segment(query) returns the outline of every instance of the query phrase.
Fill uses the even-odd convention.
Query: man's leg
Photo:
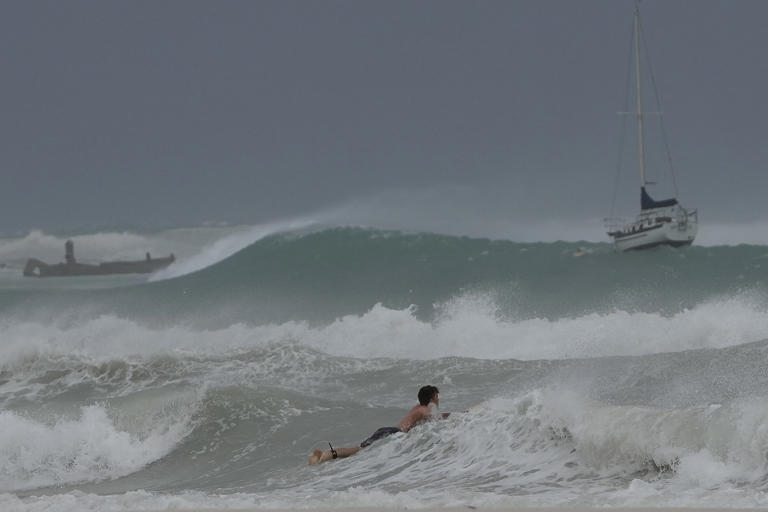
[[[309,459],[309,465],[318,464],[332,459],[333,457],[330,450],[323,450],[315,449],[312,455]],[[337,458],[345,458],[355,454],[360,450],[360,447],[348,447],[336,448]]]

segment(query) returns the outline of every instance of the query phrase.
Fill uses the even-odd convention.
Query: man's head
[[[428,385],[421,388],[418,393],[418,399],[420,404],[424,406],[428,405],[429,403],[433,401],[437,404],[439,399],[438,398],[439,391],[437,387],[430,385]]]

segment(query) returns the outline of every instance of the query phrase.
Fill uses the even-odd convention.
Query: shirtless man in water
[[[439,389],[434,386],[428,385],[421,388],[418,393],[419,404],[413,407],[400,422],[396,427],[384,427],[380,428],[358,446],[352,447],[344,447],[328,450],[323,450],[315,449],[312,455],[309,459],[309,465],[321,463],[332,459],[349,457],[371,444],[375,441],[395,433],[402,432],[407,432],[414,426],[431,418],[432,414],[428,404],[433,403],[439,408]],[[451,414],[442,412],[441,417],[446,418]]]

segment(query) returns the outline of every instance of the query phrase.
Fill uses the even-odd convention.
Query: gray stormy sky
[[[34,227],[52,231],[126,225],[153,227],[220,221],[251,223],[311,212],[354,201],[359,213],[370,203],[386,214],[441,217],[447,223],[469,217],[499,222],[530,219],[599,219],[610,214],[622,120],[615,114],[624,108],[633,3],[625,0],[395,1],[2,1],[0,5],[0,231],[14,234]],[[662,102],[682,202],[699,209],[701,222],[767,220],[768,48],[768,2],[761,0],[645,0],[641,5],[646,38]],[[620,182],[619,213],[634,214],[640,203],[634,167],[626,165]],[[660,199],[671,189],[666,174],[649,171],[661,183],[651,192]],[[595,224],[596,238],[602,237],[602,224]]]

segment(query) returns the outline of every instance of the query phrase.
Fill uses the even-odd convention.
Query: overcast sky
[[[622,0],[388,1],[18,1],[0,2],[0,231],[11,234],[34,228],[52,231],[107,226],[159,227],[218,221],[248,224],[335,207],[353,201],[359,209],[374,203],[382,214],[412,210],[415,216],[472,215],[495,222],[512,219],[600,219],[610,213],[617,167],[622,119],[616,114],[625,108],[633,2]],[[700,209],[700,223],[767,220],[768,104],[768,2],[761,0],[644,0],[641,5],[645,36],[661,99],[682,203]],[[635,214],[639,206],[638,180],[628,152],[620,182],[619,213]],[[666,172],[652,167],[649,177],[660,182],[651,192],[660,199],[672,191]]]

